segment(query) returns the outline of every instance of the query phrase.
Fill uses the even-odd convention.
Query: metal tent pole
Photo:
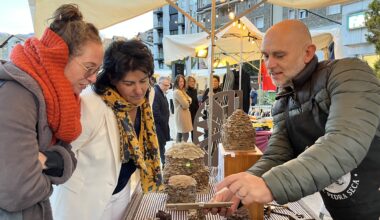
[[[239,90],[243,89],[241,88],[242,80],[242,64],[243,66],[242,59],[243,43],[243,38],[241,34],[240,37],[240,54],[239,69]]]
[[[209,65],[209,77],[210,75],[209,82],[209,108],[208,113],[209,111],[208,122],[208,166],[211,167],[212,163],[212,156],[213,140],[212,136],[213,130],[213,103],[214,105],[213,98],[213,81],[214,57],[215,35],[215,28],[216,10],[215,8],[216,4],[216,0],[212,0],[211,13],[211,26],[209,54],[210,54]]]
[[[262,105],[262,97],[263,93],[262,88],[262,82],[261,75],[262,77],[261,73],[262,75],[261,70],[262,61],[260,58],[259,65],[260,67],[258,73],[258,83],[259,87],[258,94],[259,105]]]

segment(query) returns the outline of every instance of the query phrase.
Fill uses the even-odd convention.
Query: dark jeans
[[[181,141],[186,142],[187,142],[187,141],[189,137],[189,133],[177,133],[176,142],[176,143],[183,142]]]
[[[164,166],[165,164],[165,149],[166,141],[163,141],[159,142],[160,157],[162,165]]]

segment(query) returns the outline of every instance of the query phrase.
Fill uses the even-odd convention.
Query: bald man
[[[212,201],[233,201],[234,205],[228,210],[211,210],[214,214],[218,212],[222,215],[228,215],[235,211],[238,203],[248,204],[255,202],[264,204],[274,200],[281,204],[295,201],[319,191],[329,212],[334,219],[374,219],[378,220],[380,216],[380,83],[368,65],[357,59],[348,58],[339,60],[318,62],[308,28],[299,20],[286,20],[271,27],[265,35],[262,48],[265,63],[273,81],[280,88],[273,109],[274,129],[267,148],[262,158],[247,171],[229,176],[217,185],[217,193]]]

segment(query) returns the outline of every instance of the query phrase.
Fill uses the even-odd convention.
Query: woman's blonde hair
[[[196,81],[195,77],[191,76],[187,76],[187,79],[186,88],[188,88],[188,83],[190,80],[194,80],[195,83]]]

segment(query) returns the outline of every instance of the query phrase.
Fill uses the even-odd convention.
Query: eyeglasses
[[[86,67],[86,66],[75,59],[73,60],[78,64],[85,70],[84,79],[88,79],[89,78],[95,74],[97,74],[102,67],[103,66],[99,66],[99,67],[95,69],[92,67]]]

